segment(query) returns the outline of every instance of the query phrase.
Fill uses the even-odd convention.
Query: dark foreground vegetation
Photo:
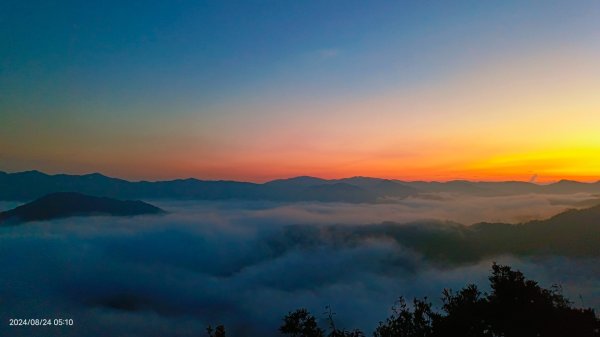
[[[445,288],[442,293],[443,306],[440,311],[435,311],[427,298],[414,300],[409,304],[401,297],[394,306],[391,316],[380,322],[373,333],[373,337],[481,337],[527,337],[532,336],[547,337],[569,337],[600,336],[600,321],[592,308],[582,309],[572,307],[572,303],[561,294],[560,287],[554,286],[550,289],[541,288],[535,281],[526,279],[520,271],[514,271],[508,266],[493,264],[490,279],[491,293],[481,293],[475,285],[471,284],[456,292]],[[320,326],[317,319],[307,309],[301,309],[288,313],[283,319],[283,323],[278,330],[283,336],[300,337],[360,337],[366,335],[358,329],[348,330],[336,326],[333,318],[334,314],[328,307],[325,316],[326,327]],[[220,325],[215,328],[207,327],[208,337],[226,337],[225,326]]]

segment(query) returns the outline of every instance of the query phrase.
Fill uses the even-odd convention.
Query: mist
[[[571,208],[581,208],[600,204],[600,197],[593,194],[583,193],[554,195],[550,194],[530,194],[507,196],[486,197],[447,193],[429,193],[378,204],[357,204],[326,202],[305,202],[289,203],[256,201],[178,202],[150,201],[164,208],[170,208],[176,212],[201,212],[204,217],[218,217],[218,221],[239,224],[300,224],[364,224],[390,221],[400,223],[435,219],[456,222],[467,225],[480,222],[492,222],[519,223],[531,220],[547,218]],[[194,205],[193,209],[188,209],[188,205]]]
[[[231,336],[276,336],[282,317],[291,310],[305,306],[319,318],[328,304],[336,313],[336,323],[341,327],[362,329],[369,334],[379,321],[385,319],[398,296],[407,298],[427,296],[439,308],[442,288],[458,289],[469,283],[477,283],[486,291],[488,275],[492,261],[511,265],[546,287],[561,283],[565,295],[579,305],[600,308],[600,258],[571,258],[556,256],[535,257],[497,256],[461,265],[445,265],[436,263],[388,238],[371,238],[348,244],[325,243],[297,244],[311,239],[310,230],[320,235],[319,229],[332,224],[362,225],[367,226],[385,221],[401,222],[435,219],[472,223],[484,220],[518,221],[541,215],[550,216],[594,196],[577,194],[557,200],[552,196],[534,196],[475,198],[441,196],[425,199],[409,199],[397,204],[357,205],[330,203],[205,202],[162,201],[153,203],[170,212],[163,216],[73,218],[0,228],[0,261],[4,269],[0,281],[0,316],[5,322],[10,318],[74,318],[74,327],[11,327],[13,336],[45,336],[57,334],[64,336],[203,336],[207,324],[225,324]],[[288,229],[294,225],[306,226],[300,237],[290,240]]]

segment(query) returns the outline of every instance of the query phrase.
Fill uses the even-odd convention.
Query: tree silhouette
[[[387,318],[385,322],[380,322],[374,333],[374,337],[428,337],[433,335],[433,321],[437,319],[439,315],[432,310],[431,303],[427,302],[426,297],[424,300],[414,299],[412,311],[409,307],[403,297],[400,297],[396,305],[392,308],[393,314]]]
[[[325,337],[325,331],[319,327],[314,316],[313,316],[305,309],[299,309],[286,315],[284,319],[284,324],[280,327],[279,331],[284,334],[294,337]],[[357,329],[349,331],[344,329],[338,329],[335,324],[333,317],[335,315],[330,306],[326,306],[326,310],[325,315],[329,330],[327,337],[363,337],[365,336],[363,332]]]
[[[433,327],[435,332],[434,336],[495,336],[514,337],[529,336],[552,337],[577,336],[586,337],[599,336],[599,321],[592,309],[582,309],[572,308],[570,303],[561,293],[559,287],[554,286],[550,289],[541,288],[534,280],[527,280],[521,272],[512,270],[509,266],[504,266],[493,263],[492,268],[492,273],[489,278],[492,292],[483,297],[475,285],[470,285],[455,294],[449,290],[444,290],[443,297],[444,304],[442,308],[446,314],[435,320]]]
[[[206,329],[208,336],[209,337],[226,337],[225,328],[223,325],[219,325],[213,330],[212,326],[210,325],[208,325],[208,326]],[[213,333],[214,331],[214,335]]]
[[[485,301],[481,293],[475,285],[470,284],[455,294],[451,289],[444,289],[442,295],[443,304],[442,309],[446,314],[445,316],[440,316],[434,323],[436,335],[448,335],[457,334],[466,337],[483,337],[494,336],[486,319],[486,309]]]
[[[470,284],[457,292],[447,289],[443,290],[441,312],[435,312],[426,297],[422,300],[414,299],[411,306],[401,297],[393,307],[391,316],[380,322],[373,334],[374,337],[564,337],[600,337],[600,320],[592,309],[573,308],[568,300],[562,295],[560,287],[554,286],[550,289],[541,288],[536,281],[526,279],[522,272],[513,270],[509,266],[494,264],[489,278],[491,289],[490,294],[481,294],[476,285]],[[315,318],[305,309],[299,309],[286,315],[279,330],[282,334],[294,337],[325,337],[325,330],[319,327]],[[334,322],[334,313],[328,305],[325,314],[329,332],[326,337],[365,337],[364,333],[359,330],[348,331],[337,327]],[[210,326],[207,329],[210,337],[225,337],[224,326],[218,326],[214,333]]]
[[[295,337],[324,337],[324,331],[318,327],[315,317],[310,314],[307,309],[302,308],[290,313],[284,317],[284,324],[278,329],[281,333]]]
[[[514,271],[508,266],[502,266],[494,263],[492,267],[492,274],[489,278],[491,284],[492,292],[486,298],[486,318],[493,330],[498,333],[508,337],[513,336],[598,336],[598,321],[592,309],[581,309],[571,308],[571,304],[560,292],[560,288],[556,286],[549,290],[542,288],[534,280],[527,280],[520,271]]]
[[[330,306],[326,306],[326,311],[325,313],[327,322],[328,322],[330,333],[326,336],[331,337],[364,337],[364,333],[360,330],[356,329],[349,331],[343,329],[341,330],[336,327],[333,317],[336,314],[332,310]]]

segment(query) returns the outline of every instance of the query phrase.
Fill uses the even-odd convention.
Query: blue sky
[[[226,153],[243,130],[234,123],[257,124],[269,129],[277,128],[275,121],[282,117],[296,125],[295,115],[309,116],[318,125],[330,111],[343,108],[341,102],[372,99],[401,92],[406,95],[443,84],[478,69],[511,68],[514,61],[567,50],[585,54],[588,61],[598,50],[600,3],[593,1],[455,1],[392,1],[367,3],[359,1],[258,1],[236,2],[158,1],[72,1],[10,1],[0,4],[0,79],[0,111],[5,117],[3,143],[13,140],[22,144],[2,153],[7,171],[34,166],[41,169],[58,170],[61,162],[66,170],[81,171],[100,169],[132,176],[134,171],[146,164],[131,162],[127,169],[118,167],[123,159],[100,149],[113,142],[122,144],[161,139],[168,149],[190,147],[189,157],[206,152],[189,144],[199,142],[219,153]],[[90,152],[115,163],[107,166],[85,158],[85,164],[64,159]],[[193,170],[184,172],[174,168],[161,168],[162,174],[146,172],[139,176],[194,174]],[[402,125],[401,117],[412,118],[418,112],[408,109],[396,109],[397,118],[389,122]],[[352,129],[361,122],[352,114],[346,119],[347,128]],[[227,142],[212,134],[218,129],[220,135],[229,135]],[[296,132],[310,134],[317,131],[308,127]],[[255,148],[250,150],[264,153],[265,149]],[[328,106],[324,110],[310,104]],[[267,164],[273,165],[278,161],[272,158]],[[62,145],[80,142],[82,146]],[[279,163],[290,163],[283,156]],[[186,139],[173,140],[175,134]],[[236,157],[236,150],[226,157]],[[100,136],[109,134],[107,142]],[[286,175],[286,170],[273,175]]]

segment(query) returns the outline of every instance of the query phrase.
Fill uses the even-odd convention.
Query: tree
[[[442,309],[446,314],[445,316],[439,316],[434,325],[434,329],[437,335],[459,335],[465,337],[484,337],[493,336],[492,332],[486,319],[486,300],[482,296],[476,285],[470,284],[455,294],[451,289],[444,289],[442,295],[443,304]]]
[[[411,306],[401,297],[392,309],[392,315],[378,325],[373,335],[375,337],[499,337],[600,337],[600,322],[593,309],[585,309],[573,308],[568,300],[562,295],[560,287],[554,286],[549,289],[541,288],[536,281],[526,279],[523,273],[510,267],[494,263],[489,279],[492,292],[483,295],[475,285],[471,284],[456,292],[445,288],[442,293],[442,312],[435,312],[426,298],[422,300],[414,299]],[[333,321],[333,314],[328,307],[327,317],[330,333],[328,337],[353,337],[364,336],[359,330],[349,331],[337,329]],[[293,336],[311,336],[299,334]]]
[[[219,325],[213,330],[213,329],[211,325],[208,325],[208,327],[206,329],[208,336],[209,337],[226,337],[225,331],[225,327],[223,325]],[[214,335],[213,332],[213,331],[214,331]]]
[[[441,312],[435,312],[426,297],[422,300],[414,299],[411,306],[401,296],[392,309],[392,315],[378,325],[372,336],[377,337],[528,337],[600,337],[600,321],[592,308],[585,309],[573,308],[568,300],[562,295],[560,287],[554,286],[550,289],[541,288],[536,281],[528,280],[520,271],[494,263],[489,279],[492,292],[483,295],[474,284],[468,285],[456,293],[449,289],[444,289],[442,293],[443,306]],[[286,315],[279,330],[282,334],[294,337],[325,337],[325,330],[319,327],[315,318],[305,309],[299,309]],[[339,329],[336,325],[333,318],[335,314],[328,305],[325,314],[329,332],[326,337],[364,337],[363,331]],[[216,328],[214,335],[211,325],[207,329],[209,337],[225,337],[225,328],[221,325]]]
[[[534,280],[527,280],[520,271],[514,271],[508,266],[504,266],[494,263],[492,267],[492,274],[489,278],[492,291],[486,298],[486,319],[495,333],[508,337],[515,336],[547,336],[551,337],[568,336],[599,336],[598,327],[598,321],[593,310],[572,308],[570,302],[561,294],[560,287],[555,286],[550,289],[541,288]]]
[[[284,334],[294,337],[325,337],[325,330],[319,327],[314,316],[313,316],[305,309],[299,309],[295,311],[287,314],[284,319],[284,324],[280,327],[279,331]],[[329,330],[327,337],[364,337],[364,333],[358,329],[352,330],[338,329],[335,324],[333,317],[335,314],[328,305],[324,314],[325,315]]]
[[[315,317],[310,314],[307,309],[302,308],[290,313],[284,317],[284,323],[279,329],[280,332],[286,335],[290,335],[292,337],[324,337],[324,331],[318,327]]]
[[[349,331],[343,329],[341,330],[336,327],[333,317],[336,314],[332,311],[330,306],[326,306],[326,311],[325,313],[327,322],[328,322],[330,332],[327,337],[364,337],[364,333],[360,330],[356,329]]]
[[[437,320],[439,315],[433,312],[431,303],[427,302],[426,297],[422,300],[416,299],[413,300],[413,306],[412,311],[409,307],[403,297],[400,297],[397,303],[392,309],[393,312],[391,316],[387,318],[385,322],[380,322],[374,333],[374,337],[428,337],[433,336],[433,322]]]
[[[592,309],[582,309],[572,308],[570,302],[561,294],[560,287],[554,286],[550,289],[545,289],[539,286],[537,282],[526,279],[522,272],[513,270],[508,266],[504,266],[493,263],[492,268],[492,273],[489,278],[492,292],[483,297],[475,285],[469,285],[455,294],[450,290],[444,290],[443,295],[444,304],[442,308],[446,315],[441,316],[434,324],[435,336],[443,336],[490,337],[494,336],[515,337],[529,336],[550,337],[588,337],[599,336],[599,322]]]

